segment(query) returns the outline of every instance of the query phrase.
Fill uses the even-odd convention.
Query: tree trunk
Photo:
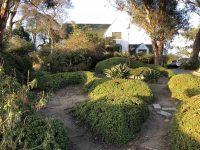
[[[0,51],[2,50],[3,42],[4,31],[6,27],[7,22],[9,14],[9,10],[10,0],[4,0],[0,2]]]
[[[154,63],[155,65],[159,65],[159,61],[158,48],[155,40],[153,38],[152,40],[152,45],[154,57]]]
[[[17,12],[17,10],[19,6],[19,0],[16,0],[13,6],[11,11],[10,12],[9,17],[9,21],[8,28],[9,32],[11,32],[14,24],[13,20]]]
[[[161,65],[162,67],[163,63],[163,56],[164,42],[162,41],[157,41],[153,39],[152,40],[152,44],[154,56],[154,64],[157,65]]]
[[[198,61],[198,58],[200,50],[200,28],[198,32],[196,35],[195,40],[193,45],[193,49],[191,55],[191,60],[196,61]]]

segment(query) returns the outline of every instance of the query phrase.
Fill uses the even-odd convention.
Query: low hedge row
[[[124,97],[112,98],[104,97],[94,101],[90,101],[84,102],[72,109],[73,114],[80,120],[82,121],[90,127],[93,132],[102,137],[102,139],[108,143],[123,144],[127,143],[130,139],[131,140],[140,129],[142,124],[146,119],[148,116],[148,108],[146,104],[145,104],[143,100],[134,97],[128,98],[129,97]]]
[[[200,148],[200,95],[197,95],[186,100],[183,104],[179,106],[178,111],[177,111],[175,116],[174,117],[172,127],[170,132],[171,140],[171,149],[174,150],[199,150]]]
[[[56,90],[62,88],[66,86],[73,85],[82,84],[86,84],[88,83],[95,78],[93,73],[89,72],[67,72],[63,73],[52,74],[46,73],[39,73],[35,75],[36,78],[38,83],[37,88],[37,89],[42,90]]]
[[[155,70],[160,72],[162,75],[170,78],[175,75],[173,71],[170,70],[158,65],[148,64],[143,63],[135,60],[129,60],[128,58],[122,57],[112,57],[114,58],[110,58],[105,60],[98,63],[97,64],[95,68],[95,72],[98,74],[103,74],[103,73],[105,69],[109,69],[114,66],[120,64],[127,64],[130,68],[147,67],[148,67]]]
[[[102,61],[98,63],[97,64],[95,68],[95,72],[98,74],[103,74],[104,70],[106,69],[110,69],[112,67],[121,63],[122,64],[126,64],[132,68],[135,68],[140,67],[144,65],[144,63],[137,61],[131,60],[131,62],[128,58],[122,57],[112,57],[114,58],[110,58]]]
[[[200,78],[197,77],[193,75],[189,74],[179,74],[181,75],[177,75],[173,77],[172,77],[168,83],[169,88],[172,94],[172,97],[179,100],[183,101],[187,100],[187,98],[200,94]]]

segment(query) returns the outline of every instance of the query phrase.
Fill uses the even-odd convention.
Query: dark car
[[[175,61],[172,61],[172,63],[167,65],[167,68],[170,69],[178,68],[181,67],[177,65],[177,60],[173,60]]]

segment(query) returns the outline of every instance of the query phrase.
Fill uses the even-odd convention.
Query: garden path
[[[79,125],[79,122],[72,117],[65,109],[73,107],[76,103],[87,100],[87,95],[82,92],[81,87],[77,86],[71,86],[58,91],[56,91],[52,99],[48,104],[46,108],[40,111],[43,115],[56,117],[61,119],[68,130],[68,134],[70,141],[70,150],[169,150],[168,133],[171,121],[171,118],[167,118],[157,114],[152,105],[149,105],[150,115],[146,122],[143,124],[141,132],[137,136],[134,140],[128,143],[127,146],[119,147],[102,143],[97,137],[91,135],[91,133],[84,127]],[[158,103],[162,106],[176,107],[175,102],[171,101],[171,97],[170,93],[167,89],[167,79],[163,78],[158,83],[154,84],[150,84],[155,96],[156,101],[153,103]]]

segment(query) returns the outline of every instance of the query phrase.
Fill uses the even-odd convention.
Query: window
[[[112,32],[112,37],[116,39],[121,39],[121,32]]]
[[[147,50],[145,49],[140,49],[139,48],[138,53],[143,54],[147,53]]]

